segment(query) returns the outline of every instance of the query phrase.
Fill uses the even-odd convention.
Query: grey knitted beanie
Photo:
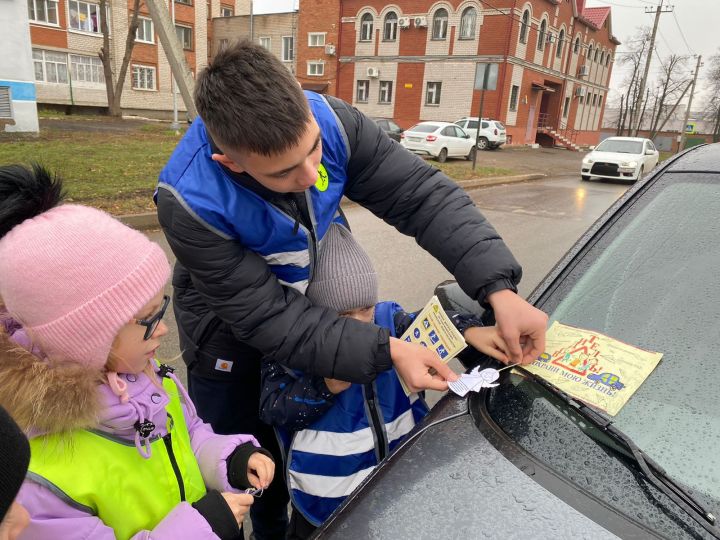
[[[347,228],[337,223],[332,223],[321,243],[318,257],[312,280],[306,291],[306,296],[316,305],[330,308],[342,312],[374,306],[378,301],[378,284],[377,275],[369,257]]]

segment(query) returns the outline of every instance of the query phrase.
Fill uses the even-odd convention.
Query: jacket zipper
[[[171,433],[169,432],[164,436],[162,437],[169,456],[170,461],[177,480],[180,494],[181,501],[185,501],[185,489],[183,480],[172,447],[172,442]]]
[[[268,203],[277,209],[276,210],[293,222],[294,226],[303,230],[308,238],[308,245],[310,265],[308,279],[308,281],[311,281],[316,261],[316,253],[317,241],[314,228],[313,226],[309,230],[302,222],[300,218],[301,214],[296,201],[291,198],[290,201],[290,205],[295,210],[296,216],[294,217],[286,212],[279,206],[271,202]],[[313,222],[313,217],[311,214],[310,218]],[[311,212],[310,207],[307,212]]]
[[[371,426],[375,433],[378,447],[377,450],[378,461],[382,461],[387,456],[388,444],[384,427],[384,422],[380,417],[375,399],[375,394],[372,383],[364,384],[364,391],[370,417]]]

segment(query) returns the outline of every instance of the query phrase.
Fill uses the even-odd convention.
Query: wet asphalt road
[[[483,188],[469,192],[477,205],[499,232],[523,267],[524,274],[519,293],[526,297],[571,245],[629,186],[625,184],[611,184],[595,182],[581,182],[578,177],[566,177]],[[354,233],[371,257],[379,274],[381,300],[395,300],[409,310],[420,309],[431,296],[436,284],[452,277],[441,265],[419,247],[412,238],[402,235],[361,207],[353,206],[344,210]],[[171,330],[160,350],[160,357],[165,359],[177,356],[179,351],[174,319],[170,310],[166,321]],[[160,243],[173,261],[173,257],[161,232],[150,232],[150,238]],[[175,365],[184,367],[179,360]]]

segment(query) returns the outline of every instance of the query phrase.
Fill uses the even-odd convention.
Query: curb
[[[547,177],[547,174],[527,174],[523,175],[505,176],[480,178],[471,180],[459,181],[456,183],[465,190],[470,190],[502,184],[506,184],[522,182],[540,179]],[[131,228],[142,231],[149,230],[156,230],[160,228],[156,212],[150,213],[136,214],[113,216],[120,221]],[[358,205],[344,197],[341,202],[341,207],[350,207]]]

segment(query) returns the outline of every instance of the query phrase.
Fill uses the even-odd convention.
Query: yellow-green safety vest
[[[207,493],[197,461],[193,453],[177,387],[171,378],[163,378],[163,386],[170,399],[166,409],[168,415],[166,436],[150,438],[152,456],[148,460],[141,456],[133,442],[93,430],[79,430],[68,436],[48,435],[36,437],[30,440],[31,458],[28,474],[29,479],[46,487],[71,506],[96,516],[113,529],[118,539],[128,539],[142,530],[152,530],[180,501],[195,502]]]

